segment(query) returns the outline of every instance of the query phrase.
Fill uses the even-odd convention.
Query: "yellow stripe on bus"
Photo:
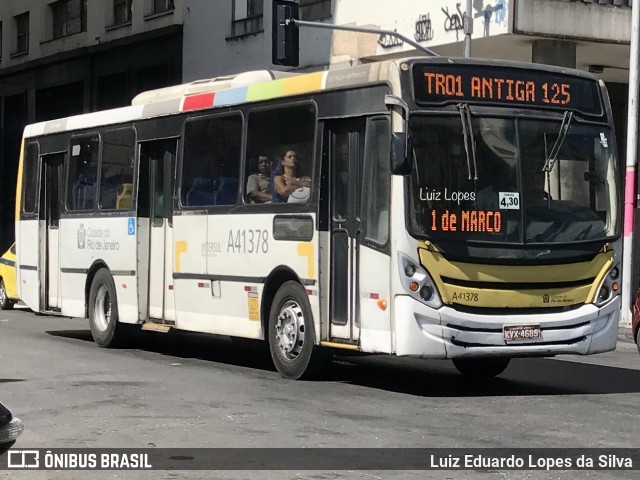
[[[319,72],[295,77],[283,79],[282,90],[283,95],[292,95],[301,94],[313,91],[320,90],[322,87],[322,83],[325,73],[323,72]]]
[[[359,345],[337,343],[335,342],[322,341],[321,343],[320,341],[321,346],[341,349],[352,350],[356,351],[359,350]]]
[[[175,255],[174,254],[175,262],[175,271],[176,273],[181,271],[181,254],[186,253],[188,249],[188,242],[184,240],[175,242],[175,251],[174,249]]]
[[[20,215],[22,200],[21,202],[22,188],[23,183],[22,178],[23,173],[24,153],[25,142],[23,141],[21,145],[19,157],[19,161],[18,170],[16,191],[15,214],[15,220],[16,222],[20,220]]]
[[[307,279],[315,279],[315,254],[314,247],[313,243],[309,242],[304,242],[302,243],[298,243],[298,255],[307,258]]]

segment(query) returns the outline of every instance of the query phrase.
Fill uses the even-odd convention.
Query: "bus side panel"
[[[40,257],[39,238],[40,232],[38,220],[20,220],[16,232],[16,252],[17,260],[16,265],[16,281],[20,299],[30,308],[35,311],[40,311],[40,295],[41,287],[40,274],[41,266]]]
[[[376,353],[391,353],[392,346],[390,309],[392,302],[390,294],[390,284],[387,272],[390,272],[390,258],[387,254],[365,247],[360,247],[359,271],[360,313],[360,346],[362,351]],[[383,311],[378,305],[378,301],[386,301],[386,307]]]
[[[176,310],[176,320],[175,327],[179,329],[202,331],[193,329],[190,323],[197,319],[205,323],[209,320],[210,311],[208,303],[211,296],[211,287],[204,286],[211,282],[206,281],[207,216],[203,213],[175,215],[173,219],[173,274],[174,294]]]
[[[138,319],[145,322],[149,317],[149,249],[150,235],[149,218],[137,218],[137,256],[136,260],[137,264],[137,287],[138,309]],[[166,246],[169,251],[171,248],[171,244]]]
[[[136,278],[136,229],[129,226],[133,217],[116,216],[101,218],[69,218],[61,220],[60,225],[61,250],[63,254],[61,258],[61,279],[62,315],[85,317],[85,288],[88,270],[96,263],[104,263],[113,276],[118,302],[119,321],[126,323],[137,323],[138,317]]]
[[[261,327],[260,316],[263,285],[259,279],[265,278],[278,267],[284,266],[291,270],[305,283],[317,282],[312,285],[305,285],[314,317],[319,320],[317,274],[318,254],[318,236],[314,234],[311,241],[301,241],[297,239],[283,240],[275,240],[273,230],[274,216],[270,214],[256,214],[249,216],[209,217],[209,240],[222,247],[219,255],[210,249],[208,259],[208,274],[231,276],[243,276],[255,280],[222,282],[223,293],[220,301],[227,306],[222,310],[216,309],[218,316],[216,327],[222,328],[220,333],[255,338],[265,338]],[[312,215],[297,215],[297,217],[308,217],[308,225],[315,225],[315,220]],[[319,333],[319,321],[315,322],[316,333]],[[278,218],[287,220],[284,214]]]
[[[195,331],[260,339],[264,337],[260,320],[260,303],[264,287],[263,280],[278,266],[285,266],[295,272],[300,279],[317,281],[317,234],[311,242],[291,240],[273,240],[273,214],[259,215],[213,215],[208,218],[209,229],[205,246],[188,244],[186,253],[181,253],[180,270],[183,274],[200,272],[203,264],[202,257],[206,257],[207,274],[200,278],[176,278],[177,328]],[[175,216],[174,221],[174,235],[177,243],[189,235],[194,236],[195,227],[186,227],[190,223],[186,218]],[[318,294],[317,283],[306,287],[314,317],[319,319]],[[188,256],[194,248],[196,255]]]

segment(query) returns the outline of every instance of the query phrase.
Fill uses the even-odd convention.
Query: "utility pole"
[[[639,57],[640,51],[639,47],[640,39],[640,2],[636,1],[632,5],[632,21],[629,78],[627,131],[626,144],[626,165],[624,211],[624,228],[621,301],[622,305],[621,318],[621,325],[628,327],[631,325],[631,314],[630,307],[632,302],[631,281],[633,274],[632,258],[634,217],[636,198],[636,169],[638,141],[637,143],[639,110],[638,102],[639,84]]]
[[[471,38],[473,31],[472,1],[473,0],[467,0],[466,5],[466,9],[465,14],[463,18],[463,24],[465,37],[464,38],[464,58],[471,58]]]

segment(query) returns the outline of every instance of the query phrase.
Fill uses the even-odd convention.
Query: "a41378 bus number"
[[[229,231],[227,250],[228,253],[247,253],[249,254],[268,253],[269,247],[268,241],[269,239],[269,234],[267,230],[259,229],[241,229],[243,230]]]
[[[470,292],[457,292],[459,293],[454,292],[452,296],[452,300],[455,301],[478,302],[479,298],[478,293]]]

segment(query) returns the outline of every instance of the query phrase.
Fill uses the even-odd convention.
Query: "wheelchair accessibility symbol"
[[[136,231],[136,225],[135,218],[132,217],[128,219],[128,235],[135,235]]]

